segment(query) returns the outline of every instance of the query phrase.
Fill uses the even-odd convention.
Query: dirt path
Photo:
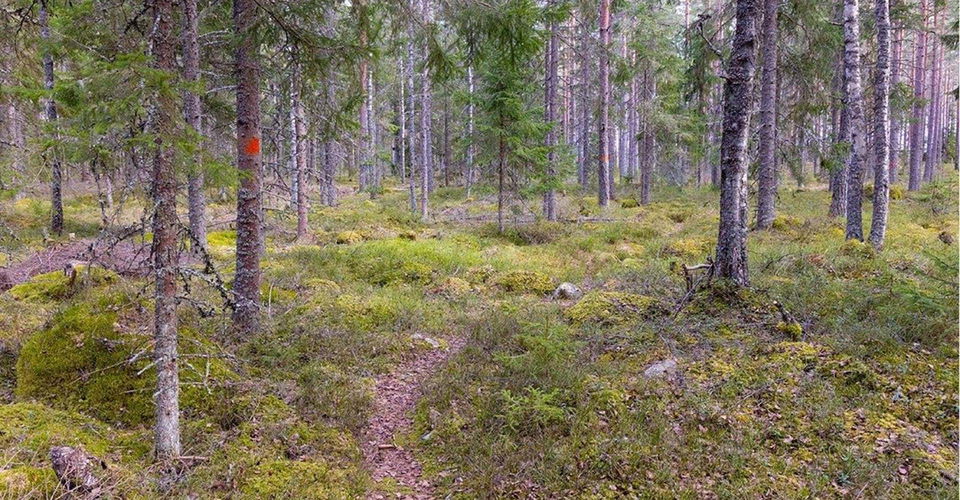
[[[465,344],[465,338],[450,339],[448,349],[434,349],[420,354],[415,358],[400,365],[391,372],[376,379],[374,411],[363,434],[363,448],[365,464],[375,480],[394,479],[399,485],[415,493],[400,496],[409,499],[434,499],[433,485],[422,477],[421,466],[410,451],[395,445],[394,440],[395,436],[408,430],[412,424],[411,413],[421,395],[421,384]],[[394,496],[376,492],[367,495],[371,499],[380,499]]]
[[[127,240],[111,244],[101,240],[83,239],[60,243],[56,243],[34,253],[25,259],[0,269],[0,292],[40,274],[62,270],[72,261],[92,262],[125,275],[145,275],[149,270],[150,245]]]

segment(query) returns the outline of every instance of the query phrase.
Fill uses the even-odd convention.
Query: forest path
[[[149,272],[150,258],[150,245],[131,241],[110,242],[91,238],[81,239],[55,243],[37,251],[25,258],[0,269],[0,291],[4,291],[37,275],[54,271],[63,270],[74,262],[92,262],[125,275],[144,275]]]
[[[399,498],[416,499],[434,499],[433,485],[422,477],[422,467],[410,451],[395,444],[396,434],[408,431],[413,423],[410,415],[422,393],[422,384],[449,359],[463,348],[466,342],[466,337],[449,338],[447,348],[436,348],[420,353],[414,358],[401,364],[389,373],[376,378],[374,412],[362,434],[364,461],[374,480],[392,479],[400,486],[414,493],[401,494]],[[384,499],[395,495],[374,491],[366,497],[370,499]]]

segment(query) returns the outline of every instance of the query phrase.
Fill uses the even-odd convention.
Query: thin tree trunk
[[[764,0],[764,9],[761,48],[762,56],[762,68],[760,98],[758,195],[756,222],[757,229],[769,229],[775,217],[775,205],[777,190],[776,140],[777,136],[777,111],[778,107],[777,82],[778,5],[780,0]]]
[[[466,195],[469,199],[472,193],[472,188],[475,180],[474,135],[474,93],[475,89],[473,68],[471,64],[467,68],[468,99],[467,110],[468,119],[467,125],[466,168]]]
[[[874,175],[874,186],[873,209],[869,241],[877,249],[882,247],[887,224],[889,193],[889,171],[888,167],[889,151],[889,115],[890,69],[889,65],[890,49],[890,33],[889,4],[888,0],[876,0],[875,8],[877,31],[877,66],[874,85]]]
[[[747,143],[750,126],[750,113],[752,106],[752,91],[755,68],[756,18],[758,13],[757,0],[736,0],[736,23],[735,34],[726,73],[727,77],[724,86],[724,114],[721,143],[721,179],[720,218],[716,260],[717,276],[730,280],[740,286],[749,286],[749,281],[746,244],[747,230]]]
[[[941,89],[940,80],[942,61],[940,54],[938,36],[930,36],[930,93],[926,140],[926,154],[923,172],[923,180],[929,182],[933,180],[939,158],[938,141],[941,113]],[[934,2],[933,31],[937,31],[939,27],[939,10]]]
[[[648,63],[644,71],[644,107],[643,140],[643,151],[640,160],[640,192],[641,196],[640,203],[646,206],[650,201],[650,194],[654,167],[656,160],[656,142],[650,108],[653,104],[656,91],[656,82]]]
[[[237,96],[237,150],[240,181],[237,196],[237,222],[236,274],[233,289],[236,299],[233,321],[238,334],[246,338],[255,333],[259,326],[260,292],[260,269],[262,218],[261,183],[262,171],[259,80],[260,69],[254,31],[258,7],[255,0],[233,0],[235,32],[238,40],[236,52]]]
[[[558,25],[557,21],[550,21],[550,34],[545,53],[545,65],[546,69],[545,82],[545,121],[548,128],[546,135],[547,161],[547,181],[551,183],[543,197],[543,211],[545,218],[549,221],[557,220],[556,207],[556,194],[552,184],[555,182],[556,171],[555,162],[556,132],[558,125],[556,118],[557,82],[558,32]],[[549,0],[549,7],[554,7],[556,0]]]
[[[408,181],[410,210],[413,214],[417,213],[418,208],[416,190],[417,178],[419,174],[416,168],[416,148],[415,139],[417,136],[416,131],[415,114],[416,92],[414,86],[413,66],[414,64],[414,50],[412,40],[413,33],[412,28],[408,28],[408,37],[406,43],[406,63],[404,67],[405,77],[409,91],[408,93],[407,112],[405,119],[407,123],[408,135],[407,145],[409,169],[410,175]]]
[[[179,421],[179,391],[176,298],[177,293],[178,239],[178,225],[176,208],[177,180],[173,163],[174,149],[172,143],[174,127],[175,102],[166,92],[158,91],[155,96],[153,129],[154,137],[153,191],[154,203],[152,250],[156,283],[155,294],[155,333],[154,360],[157,371],[157,390],[155,394],[155,446],[157,458],[163,461],[178,457],[181,451]],[[175,71],[175,44],[173,30],[173,0],[152,0],[153,20],[151,39],[152,65],[154,69],[171,74]]]
[[[609,59],[610,39],[610,0],[600,0],[599,26],[600,42],[600,58],[599,62],[600,84],[600,95],[598,133],[599,148],[598,163],[598,201],[600,207],[606,207],[611,197],[609,155],[610,148],[608,135],[609,121],[610,77]]]
[[[847,176],[846,239],[863,240],[862,217],[862,185],[863,167],[866,156],[866,131],[862,98],[862,91],[860,70],[859,19],[859,0],[844,0],[844,60],[845,106],[847,110],[851,150],[847,160]]]
[[[51,157],[50,165],[52,177],[51,184],[51,232],[57,235],[62,235],[64,220],[63,215],[62,192],[62,170],[58,151],[60,146],[54,145],[49,153]],[[53,96],[54,80],[54,69],[52,53],[45,51],[43,55],[43,64],[44,87],[50,95],[45,100],[45,118],[55,131],[58,130],[58,120],[56,104]],[[41,37],[46,43],[50,43],[50,34],[47,5],[47,0],[42,0],[40,7],[39,17]],[[59,139],[59,131],[54,133]]]
[[[203,189],[204,177],[201,165],[201,154],[195,154],[194,163],[188,171],[188,214],[190,230],[194,241],[201,246],[206,246],[206,219],[205,214],[206,202]],[[184,0],[183,7],[184,17],[183,38],[183,75],[186,82],[194,84],[199,81],[199,65],[200,61],[198,37],[198,16],[196,0]],[[185,90],[183,98],[184,119],[197,135],[202,138],[200,95],[190,90]]]
[[[896,89],[900,82],[900,70],[903,47],[903,37],[902,30],[898,28],[893,31],[895,32],[892,50],[892,55],[890,85],[888,89],[888,111],[891,117],[888,144],[889,148],[888,171],[888,180],[889,184],[893,184],[897,182],[898,178],[899,160],[900,155],[899,148],[901,129],[901,122],[899,112],[890,112],[889,107],[889,90]],[[890,4],[895,5],[896,0]],[[887,10],[889,18],[889,7]]]
[[[308,202],[306,193],[307,175],[306,126],[305,114],[301,95],[302,77],[302,71],[298,61],[293,62],[293,78],[291,84],[291,106],[293,126],[293,134],[295,169],[295,192],[297,215],[297,240],[307,237],[308,227]]]
[[[914,102],[912,112],[912,122],[910,128],[910,148],[908,190],[914,191],[919,190],[922,178],[921,165],[923,146],[923,130],[925,111],[923,101],[925,92],[924,87],[925,70],[926,36],[925,27],[916,31],[915,38],[914,75],[913,79],[914,95]],[[921,0],[920,7],[921,17],[926,18],[926,0]]]
[[[499,134],[498,163],[498,167],[497,171],[498,175],[498,192],[497,215],[498,232],[503,234],[504,228],[504,222],[503,218],[504,210],[504,188],[505,166],[506,147],[503,134]]]

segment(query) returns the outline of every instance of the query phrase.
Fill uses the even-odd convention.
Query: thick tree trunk
[[[190,229],[195,242],[202,246],[206,246],[206,218],[205,214],[206,202],[203,188],[204,182],[204,177],[200,162],[201,155],[197,154],[194,158],[194,163],[188,171],[188,216]],[[194,84],[199,80],[200,62],[198,35],[198,13],[196,0],[183,0],[183,32],[182,36],[183,66],[184,81]],[[183,97],[184,120],[198,136],[202,138],[200,97],[195,91],[185,90]]]
[[[859,37],[859,0],[844,0],[844,69],[845,107],[847,111],[850,141],[850,153],[847,159],[847,204],[846,239],[863,240],[862,217],[863,169],[866,156],[866,129],[864,117],[860,68],[861,57]]]
[[[740,286],[749,286],[749,280],[746,245],[747,229],[747,142],[750,126],[750,113],[752,106],[752,92],[755,64],[757,0],[736,0],[736,25],[724,88],[724,113],[721,144],[721,182],[720,217],[716,263],[716,270],[719,277],[728,279]]]
[[[62,234],[64,221],[63,216],[62,191],[62,169],[58,152],[59,146],[54,145],[47,154],[50,158],[51,178],[51,233],[58,235]],[[58,129],[58,120],[56,104],[53,96],[54,80],[54,68],[52,54],[47,50],[43,55],[43,69],[44,87],[50,95],[45,99],[45,118],[54,130]],[[46,43],[50,43],[50,35],[47,2],[43,0],[40,5],[39,17],[41,37]],[[57,131],[56,136],[60,136]]]
[[[916,31],[915,47],[913,84],[914,94],[914,102],[912,112],[912,121],[910,127],[910,144],[908,190],[913,191],[920,189],[922,176],[921,165],[923,150],[923,131],[925,108],[923,101],[925,93],[924,89],[926,42],[926,32],[925,28]],[[920,7],[921,16],[925,18],[926,12],[926,0],[921,0]]]
[[[776,154],[778,96],[777,91],[777,81],[778,5],[780,0],[764,0],[764,10],[761,46],[762,56],[762,69],[760,98],[758,196],[756,223],[757,229],[769,229],[775,217],[775,204],[778,184]]]
[[[877,64],[874,87],[874,186],[873,209],[869,241],[876,248],[882,248],[887,223],[889,194],[889,170],[888,166],[889,152],[889,117],[890,69],[889,65],[890,49],[890,25],[888,0],[876,0],[875,8],[877,35]]]
[[[611,196],[609,154],[610,150],[608,133],[609,123],[610,77],[609,59],[610,39],[610,0],[600,0],[599,24],[600,46],[599,72],[600,76],[600,95],[598,129],[598,201],[600,207],[607,207]]]
[[[555,159],[556,137],[558,125],[556,118],[558,47],[559,38],[558,33],[558,25],[557,21],[550,21],[550,33],[545,52],[545,122],[549,128],[546,134],[545,145],[547,149],[547,179],[551,184],[543,196],[543,213],[545,218],[550,221],[555,221],[557,217],[556,210],[556,194],[552,185],[555,180],[556,172]],[[556,0],[549,0],[549,6],[554,7]]]
[[[178,224],[176,208],[177,182],[173,161],[174,151],[173,142],[175,102],[166,92],[158,91],[155,96],[153,130],[154,135],[153,190],[154,201],[152,254],[154,258],[155,287],[155,323],[154,360],[157,371],[157,390],[155,394],[155,448],[158,459],[165,461],[180,456],[179,394],[176,297],[177,293],[178,239]],[[173,30],[173,0],[152,0],[153,12],[153,25],[151,31],[152,66],[157,70],[172,74],[175,70],[175,44]]]
[[[260,268],[262,221],[261,183],[262,171],[259,81],[260,68],[254,30],[257,13],[256,0],[233,0],[233,14],[237,43],[236,53],[237,95],[237,151],[240,180],[237,196],[237,222],[236,274],[233,289],[236,301],[233,317],[234,324],[238,334],[245,337],[254,334],[259,327],[260,291]]]

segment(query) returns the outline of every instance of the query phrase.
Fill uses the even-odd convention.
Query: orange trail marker
[[[260,153],[260,141],[259,137],[250,137],[247,141],[244,147],[244,152],[249,155],[255,155]]]

